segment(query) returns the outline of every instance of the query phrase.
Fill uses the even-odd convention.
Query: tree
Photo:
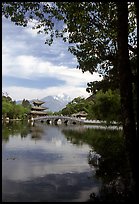
[[[6,117],[9,117],[11,119],[15,119],[17,118],[24,119],[28,112],[29,112],[29,108],[27,106],[27,108],[25,107],[21,104],[17,104],[13,101],[11,97],[6,94],[7,95],[3,95],[2,98],[2,111],[3,119],[5,120]]]
[[[9,102],[4,98],[2,98],[2,113],[4,121],[5,119],[5,118],[10,116],[10,112],[12,111],[13,105],[13,104]]]
[[[120,96],[118,92],[119,91],[113,91],[109,89],[109,90],[104,93],[102,90],[98,91],[95,96],[94,103],[92,106],[92,111],[94,114],[94,118],[101,120],[106,120],[107,124],[108,124],[113,121],[115,121],[119,122],[121,119],[120,101]]]
[[[138,167],[136,155],[137,157],[137,137],[135,121],[134,113],[133,108],[133,100],[132,83],[132,79],[131,68],[129,59],[128,44],[128,7],[126,2],[120,2],[122,3],[117,3],[117,7],[118,25],[118,40],[117,38],[118,46],[118,57],[119,63],[118,67],[119,73],[120,87],[121,103],[123,126],[124,133],[128,155],[132,170],[134,181],[136,186],[137,172]],[[135,189],[136,191],[137,187],[137,185]]]
[[[78,98],[75,98],[70,102],[66,105],[66,107],[61,110],[60,113],[63,115],[70,115],[70,116],[74,113],[79,113],[77,112],[83,111],[87,112],[88,110],[87,105],[88,107],[88,102],[87,104],[85,99],[81,97],[76,97]]]
[[[25,107],[26,107],[30,104],[28,100],[23,99],[22,101],[22,105]]]
[[[119,88],[120,86],[121,103],[123,120],[124,134],[127,146],[127,149],[130,156],[130,162],[132,167],[134,180],[136,175],[136,162],[135,157],[137,149],[137,140],[133,106],[133,82],[136,90],[136,79],[137,67],[134,65],[134,72],[130,64],[131,60],[136,59],[137,53],[137,36],[136,32],[137,26],[137,5],[133,2],[117,2],[119,3],[111,2],[50,2],[18,2],[6,2],[2,4],[2,12],[5,17],[9,18],[18,25],[26,26],[30,19],[35,19],[37,24],[33,27],[39,29],[39,33],[45,32],[43,33],[49,34],[50,38],[45,41],[50,45],[53,41],[54,37],[61,37],[66,42],[68,42],[72,45],[68,48],[76,57],[78,61],[77,68],[81,69],[83,72],[88,71],[91,73],[98,72],[104,76],[104,78],[108,78],[107,82],[112,79],[108,76],[113,76],[112,81],[116,78]],[[129,50],[133,53],[129,55]]]
[[[31,105],[29,101],[24,99],[22,101],[22,106],[30,110],[31,109]]]

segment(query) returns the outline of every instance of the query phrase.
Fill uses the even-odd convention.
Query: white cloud
[[[3,92],[7,92],[14,100],[26,98],[30,99],[35,98],[40,98],[44,97],[48,95],[67,94],[73,98],[79,96],[88,96],[88,93],[86,91],[86,86],[87,82],[102,79],[96,74],[92,75],[88,72],[82,73],[82,71],[76,68],[77,62],[76,58],[67,51],[67,47],[62,41],[57,39],[51,47],[44,45],[44,40],[42,35],[37,35],[35,31],[28,28],[23,28],[16,26],[12,23],[4,19],[3,24],[2,50],[2,77],[14,77],[24,79],[29,79],[31,80],[43,77],[49,77],[64,81],[66,85],[60,85],[56,87],[46,87],[43,89],[38,89],[27,87],[16,86],[10,85],[10,80],[7,86],[3,86]]]
[[[3,92],[5,93],[7,92],[10,97],[12,97],[13,100],[20,100],[27,99],[29,100],[38,98],[39,99],[43,98],[50,95],[61,95],[66,94],[68,95],[73,99],[78,96],[85,97],[85,98],[89,96],[89,93],[87,93],[84,87],[77,87],[70,85],[72,86],[63,86],[57,87],[57,86],[41,89],[31,88],[21,87],[15,86],[5,87]]]
[[[80,85],[80,84],[89,82],[93,80],[100,80],[98,74],[91,75],[89,72],[85,72],[84,75],[81,70],[74,68],[69,68],[65,66],[57,66],[48,61],[44,61],[40,58],[35,57],[30,55],[31,56],[22,55],[16,56],[13,61],[11,55],[5,54],[3,56],[3,76],[11,76],[15,77],[32,79],[35,77],[54,77],[57,79],[64,80],[68,85],[72,84],[73,85]]]

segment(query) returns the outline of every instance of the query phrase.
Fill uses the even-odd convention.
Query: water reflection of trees
[[[16,121],[8,123],[3,123],[2,126],[2,138],[4,141],[8,141],[10,136],[22,135],[21,136],[22,138],[27,136],[29,134],[30,130],[30,125],[25,121]]]
[[[21,138],[27,137],[28,134],[30,134],[32,139],[38,140],[41,139],[41,136],[44,131],[43,128],[35,125],[32,125],[26,121],[13,121],[9,123],[4,123],[2,126],[2,138],[4,141],[8,141],[10,136],[12,137],[13,136],[17,136],[15,135],[19,136],[20,134]]]
[[[42,137],[43,132],[44,132],[43,128],[35,125],[34,125],[30,128],[31,134],[31,138],[36,140],[40,140]]]
[[[91,202],[97,201],[100,202],[106,201],[111,202],[118,202],[133,201],[133,195],[131,183],[131,170],[128,164],[128,160],[127,158],[124,140],[122,136],[122,131],[112,130],[104,130],[88,129],[85,131],[81,132],[73,130],[63,130],[64,133],[68,140],[73,141],[78,144],[81,143],[86,143],[90,145],[91,149],[88,155],[88,162],[91,168],[96,170],[96,177],[102,181],[102,186],[100,190],[99,195],[97,195],[93,192],[92,192],[88,201]]]

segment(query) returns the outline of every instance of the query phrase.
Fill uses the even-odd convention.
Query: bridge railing
[[[79,121],[81,122],[85,120],[77,118],[74,117],[66,116],[65,116],[43,116],[39,117],[33,118],[33,120],[37,120],[50,119],[66,119],[70,120]]]

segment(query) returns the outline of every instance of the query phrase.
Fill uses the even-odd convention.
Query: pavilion
[[[42,116],[44,116],[48,115],[46,111],[45,110],[49,108],[44,107],[40,106],[46,102],[42,101],[41,101],[37,99],[38,100],[35,100],[32,102],[33,104],[32,108],[31,106],[30,117],[31,119]]]
[[[76,117],[82,119],[86,119],[86,117],[88,114],[84,111],[80,111],[80,112],[72,114],[72,117]]]

